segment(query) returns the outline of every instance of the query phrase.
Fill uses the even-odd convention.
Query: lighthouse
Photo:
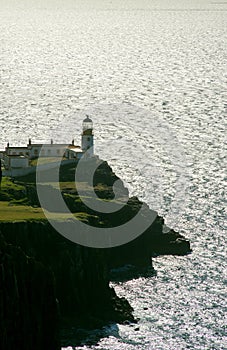
[[[82,131],[81,148],[83,152],[86,152],[86,157],[92,157],[94,154],[94,145],[93,126],[93,121],[89,118],[88,114],[84,120],[83,119]]]

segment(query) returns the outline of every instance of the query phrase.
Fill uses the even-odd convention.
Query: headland
[[[138,273],[154,273],[152,266],[152,257],[161,254],[183,255],[190,253],[190,244],[183,236],[172,230],[167,233],[163,233],[164,219],[158,215],[151,225],[144,233],[134,240],[122,246],[106,249],[99,249],[86,247],[70,242],[53,229],[47,220],[40,205],[37,193],[35,172],[28,175],[12,179],[8,178],[3,178],[0,194],[0,206],[1,210],[0,227],[1,236],[0,243],[0,302],[2,306],[0,317],[0,333],[5,335],[0,337],[0,347],[12,349],[17,346],[26,350],[51,349],[60,349],[61,344],[72,345],[69,334],[71,329],[77,330],[83,328],[98,328],[111,322],[136,322],[133,316],[133,310],[126,299],[118,297],[115,292],[109,285],[111,277],[110,271],[125,265],[132,265],[136,267]],[[141,208],[142,202],[136,197],[130,198],[124,208],[112,214],[98,213],[86,206],[77,191],[78,186],[84,192],[84,196],[89,197],[90,184],[80,182],[75,184],[75,173],[76,163],[61,166],[59,174],[59,180],[62,196],[70,211],[80,220],[91,226],[104,227],[120,226],[132,218]],[[107,163],[94,158],[97,168],[94,178],[93,187],[98,197],[109,201],[113,196],[113,184],[119,179],[122,192],[128,192],[123,183],[114,173]],[[146,221],[152,210],[146,205],[143,214]],[[56,192],[55,184],[48,182],[42,184]],[[62,212],[62,220],[66,219]],[[125,274],[126,279],[131,277]],[[81,340],[79,335],[77,341]]]

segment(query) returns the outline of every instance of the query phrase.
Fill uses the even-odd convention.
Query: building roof
[[[88,115],[86,115],[86,117],[83,121],[83,122],[92,123],[92,121]]]
[[[31,143],[33,144],[29,144],[27,145],[31,148],[32,147],[38,147],[49,146],[47,147],[59,146],[66,147],[70,145],[69,143],[64,144],[56,143],[58,144],[54,143],[47,143],[39,144],[35,144]]]
[[[81,149],[82,148],[78,145],[68,145],[68,148],[73,149],[77,149],[77,148]]]
[[[20,155],[7,155],[8,158],[14,158],[27,159],[28,157]]]
[[[27,146],[14,146],[16,147],[12,146],[8,146],[5,148],[10,149],[27,149]]]
[[[77,153],[83,153],[82,149],[79,147],[77,148],[69,148],[69,150],[74,152]]]

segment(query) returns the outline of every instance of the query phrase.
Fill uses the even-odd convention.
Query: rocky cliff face
[[[133,241],[119,247],[108,249],[94,249],[78,245],[67,240],[58,234],[47,221],[31,221],[0,223],[0,231],[3,235],[0,244],[0,348],[7,349],[19,348],[24,350],[59,349],[59,342],[58,321],[61,328],[80,327],[92,328],[101,326],[109,322],[134,321],[131,307],[124,298],[118,298],[113,290],[109,286],[109,270],[127,264],[133,264],[137,266],[150,266],[152,256],[158,254],[185,254],[191,251],[189,242],[176,232],[171,231],[167,234],[161,233],[164,222],[163,218],[157,216],[155,220],[143,234]],[[136,197],[130,198],[124,208],[113,214],[103,214],[95,212],[85,206],[78,196],[76,189],[66,185],[62,190],[63,197],[71,212],[85,212],[88,223],[93,226],[102,227],[120,226],[132,218],[140,209],[142,203]],[[115,181],[119,180],[105,161],[97,169],[94,179],[94,183],[87,185],[94,186],[96,194],[101,198],[108,199],[113,198],[112,186]],[[28,186],[25,179],[21,179],[11,190],[9,198],[9,192],[1,193],[11,201],[15,197],[28,205],[39,206],[34,180],[30,175]],[[75,168],[69,167],[60,170],[60,179],[61,183],[74,181]],[[143,214],[144,220],[148,220],[152,212],[146,205]],[[120,186],[122,192],[128,193],[121,181]],[[89,195],[89,189],[85,190],[85,196]]]
[[[62,328],[80,327],[91,328],[99,327],[109,322],[134,321],[131,307],[125,299],[117,297],[113,289],[109,288],[109,270],[126,264],[133,264],[137,266],[148,266],[151,262],[152,252],[175,253],[184,253],[188,251],[188,245],[182,245],[176,241],[177,233],[161,235],[160,231],[162,227],[163,219],[158,217],[150,228],[142,235],[135,240],[123,246],[106,250],[88,248],[72,243],[61,236],[46,222],[32,222],[0,223],[0,230],[3,235],[0,246],[0,300],[1,306],[0,323],[0,339],[4,345],[0,348],[13,348],[13,344],[27,344],[20,347],[26,350],[44,348],[51,349],[57,349],[59,337],[58,330],[58,321]],[[32,346],[34,339],[36,344]],[[180,248],[176,251],[179,244]]]
[[[43,350],[56,350],[60,349],[58,314],[55,294],[54,279],[52,272],[46,266],[32,258],[27,257],[20,248],[6,243],[3,237],[0,235],[0,335],[0,348],[3,349]]]
[[[145,232],[132,241],[124,245],[109,249],[108,260],[110,268],[115,268],[127,264],[131,264],[137,266],[152,266],[152,257],[159,255],[184,255],[191,252],[189,241],[179,233],[172,230],[166,233],[163,232],[164,219],[157,215],[155,219]],[[145,207],[143,215],[146,221],[152,213],[152,210],[147,207]],[[140,208],[141,202],[137,198],[133,198],[134,210]],[[130,213],[130,208],[127,209]]]
[[[116,322],[121,322],[125,320],[134,321],[132,314],[132,309],[128,303],[124,298],[118,298],[113,290],[109,286],[109,280],[105,254],[103,250],[87,248],[70,242],[58,234],[48,223],[38,222],[19,222],[15,223],[0,223],[0,230],[7,244],[3,247],[10,247],[11,250],[20,252],[12,266],[7,266],[6,274],[10,276],[11,274],[15,275],[15,269],[21,269],[17,276],[21,286],[25,291],[29,286],[29,294],[26,300],[19,297],[15,299],[15,303],[20,301],[21,313],[20,317],[28,319],[34,315],[33,326],[25,323],[23,327],[23,334],[26,339],[26,332],[32,327],[34,332],[37,326],[42,333],[45,324],[49,330],[50,325],[56,330],[56,322],[46,323],[44,316],[49,317],[56,317],[56,304],[55,295],[56,295],[59,313],[59,318],[62,328],[73,327],[79,327],[93,328],[101,326],[111,321]],[[28,263],[26,261],[33,262],[34,270],[30,269],[30,276],[23,267]],[[2,316],[2,328],[4,325],[4,318],[8,323],[8,317],[14,319],[15,316],[12,309],[12,315],[8,314]],[[5,281],[2,285],[7,292],[9,285]],[[35,270],[38,266],[40,270],[40,274],[36,275]],[[21,328],[22,324],[18,323],[18,332],[21,333]],[[40,318],[40,325],[36,325],[36,318]],[[47,285],[43,285],[42,278],[46,279]],[[2,304],[7,305],[7,300],[4,299]],[[39,315],[39,310],[43,311],[44,315]],[[13,296],[9,295],[9,300],[13,299]],[[37,293],[40,297],[36,300]],[[32,314],[27,313],[31,310]],[[35,349],[32,347],[28,348],[27,349]],[[43,319],[45,323],[41,323]]]

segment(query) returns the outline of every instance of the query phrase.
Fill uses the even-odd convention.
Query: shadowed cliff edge
[[[90,329],[99,328],[111,322],[136,322],[132,314],[133,310],[126,299],[118,297],[113,289],[109,287],[110,278],[114,279],[131,278],[139,272],[154,273],[152,266],[152,257],[161,254],[169,254],[182,255],[187,254],[191,251],[189,242],[177,232],[171,230],[167,233],[162,233],[164,221],[163,217],[157,216],[155,220],[144,233],[133,241],[122,246],[106,249],[97,249],[80,246],[67,240],[54,230],[45,218],[40,207],[35,184],[35,174],[22,178],[16,178],[13,183],[10,179],[4,179],[0,193],[0,203],[3,214],[0,219],[0,230],[1,234],[0,247],[0,348],[12,349],[16,347],[27,350],[33,349],[60,349],[60,344],[71,345],[81,341],[80,337],[72,342],[69,335],[71,329],[86,328]],[[75,166],[69,165],[60,168],[60,182],[62,195],[70,211],[83,221],[92,226],[101,227],[119,226],[131,219],[140,210],[142,203],[135,197],[130,198],[124,208],[113,214],[102,214],[88,208],[79,198],[74,182]],[[100,163],[94,177],[93,184],[79,183],[85,196],[89,196],[89,186],[94,186],[96,194],[101,198],[108,199],[113,198],[113,184],[118,178],[106,162]],[[136,269],[130,272],[126,269],[118,275],[116,270],[125,265],[134,265]],[[148,220],[153,211],[146,205],[143,213],[144,220]],[[42,184],[47,187],[56,192],[55,185],[47,182]],[[127,188],[120,182],[121,191],[127,193]],[[46,175],[48,181],[48,171]]]

